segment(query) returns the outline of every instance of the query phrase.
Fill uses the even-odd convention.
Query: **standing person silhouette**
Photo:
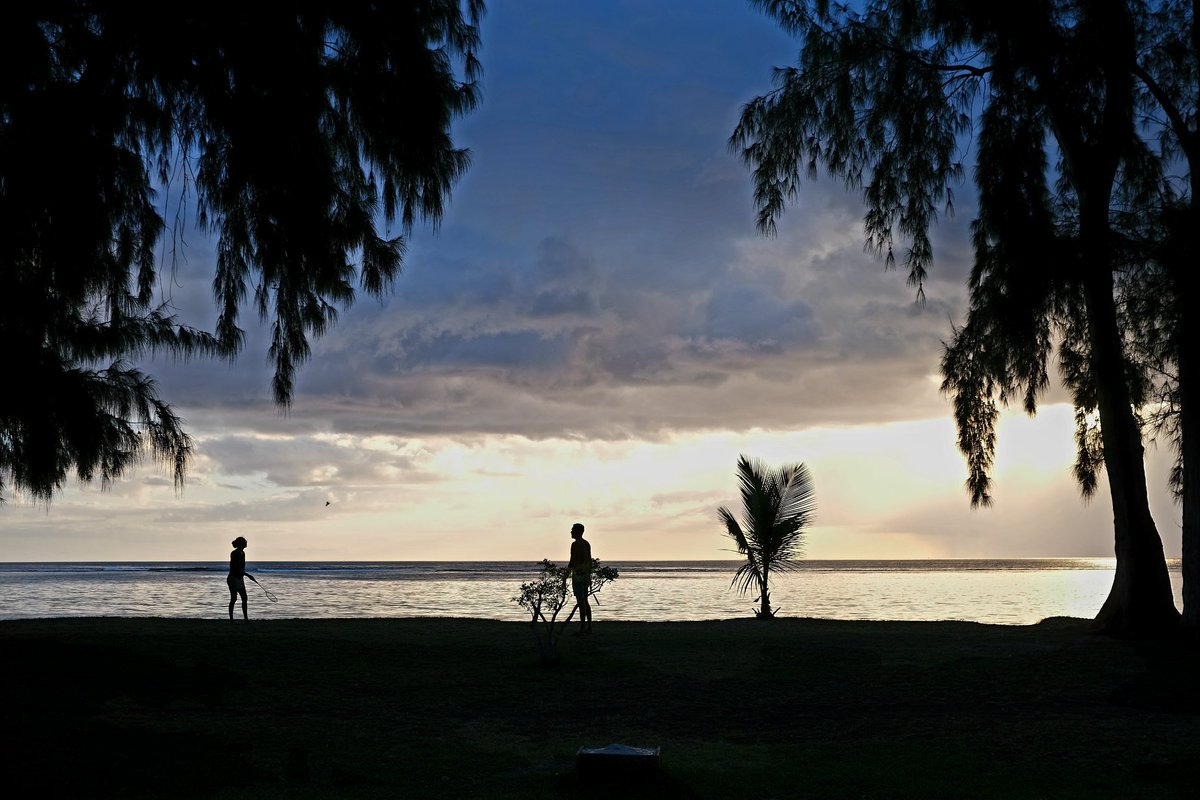
[[[568,565],[571,577],[573,590],[580,612],[580,629],[578,633],[591,633],[592,614],[589,598],[591,583],[592,557],[590,543],[583,537],[584,525],[576,522],[571,529],[571,536],[573,540],[570,551],[570,561]]]
[[[248,621],[247,600],[247,593],[244,578],[248,577],[257,582],[253,575],[245,571],[245,548],[249,545],[244,537],[238,536],[232,543],[234,549],[231,553],[227,582],[230,592],[230,598],[228,610],[230,622],[234,622],[234,610],[235,604],[240,596],[243,620]]]

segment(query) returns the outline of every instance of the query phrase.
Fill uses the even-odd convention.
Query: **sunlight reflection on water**
[[[1049,616],[1093,617],[1107,596],[1113,577],[1112,559],[1077,559],[1066,562],[974,562],[970,568],[924,568],[892,562],[825,562],[776,577],[771,598],[782,616],[848,619],[959,620],[1006,624],[1031,624]],[[257,574],[279,601],[271,604],[260,587],[248,583],[251,618],[468,617],[520,621],[526,617],[513,600],[521,582],[534,578],[536,567],[509,566],[493,575],[486,570],[461,576],[392,577],[385,567],[363,578],[354,573],[330,575],[318,568]],[[195,571],[133,569],[78,574],[49,567],[43,571],[21,571],[16,564],[0,569],[0,618],[91,616],[139,616],[219,618],[226,616],[228,596],[223,574],[213,570]],[[695,570],[680,562],[665,568],[634,564],[600,594],[594,608],[596,620],[692,620],[737,618],[753,615],[753,594],[742,596],[729,588],[736,564]],[[1170,569],[1177,605],[1181,605],[1181,579],[1177,560]]]

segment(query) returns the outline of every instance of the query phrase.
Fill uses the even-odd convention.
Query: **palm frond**
[[[748,551],[749,547],[746,537],[741,527],[734,516],[726,507],[723,506],[718,509],[718,516],[726,527],[726,533],[736,544],[739,553],[744,554]]]
[[[736,588],[739,594],[744,595],[748,593],[751,588],[757,586],[761,581],[761,575],[755,564],[748,562],[739,567],[731,581],[730,588]]]
[[[741,456],[738,462],[737,468],[743,507],[744,519],[747,530],[756,535],[761,521],[774,515],[770,513],[770,490],[767,484],[768,472],[762,462]]]
[[[785,466],[779,470],[778,479],[781,490],[779,513],[780,518],[793,519],[798,520],[798,527],[804,527],[815,511],[815,486],[810,472],[804,463]]]

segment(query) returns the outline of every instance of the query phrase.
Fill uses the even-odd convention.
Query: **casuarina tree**
[[[1156,378],[1161,412],[1156,418],[1169,435],[1177,456],[1171,483],[1182,506],[1182,572],[1183,622],[1194,633],[1200,630],[1200,409],[1196,385],[1200,362],[1200,339],[1190,309],[1196,264],[1200,262],[1195,233],[1200,227],[1200,210],[1195,203],[1200,184],[1200,29],[1197,25],[1195,0],[1168,0],[1139,7],[1134,19],[1137,36],[1137,58],[1132,68],[1137,81],[1139,120],[1156,146],[1154,155],[1162,165],[1159,182],[1136,204],[1118,216],[1138,278],[1135,297],[1127,317],[1141,324],[1137,338]]]
[[[1140,410],[1151,396],[1146,365],[1130,353],[1128,321],[1118,300],[1126,266],[1119,256],[1113,209],[1158,179],[1159,165],[1135,125],[1136,3],[1051,2],[991,4],[944,0],[905,3],[867,2],[857,10],[838,3],[758,2],[803,41],[798,66],[776,71],[777,89],[748,103],[730,143],[753,169],[760,228],[770,231],[786,205],[821,167],[864,193],[867,244],[893,265],[898,244],[905,241],[904,264],[919,296],[934,255],[929,233],[942,208],[952,209],[953,188],[967,170],[965,154],[973,154],[979,211],[972,225],[975,259],[970,280],[970,311],[943,356],[944,389],[952,396],[973,505],[991,503],[991,474],[998,406],[1017,401],[1031,414],[1049,383],[1048,360],[1057,350],[1060,374],[1075,403],[1078,424],[1076,472],[1085,495],[1093,493],[1103,466],[1112,500],[1117,568],[1111,593],[1096,617],[1101,629],[1117,634],[1153,633],[1175,626],[1177,618],[1161,540],[1149,511]]]
[[[479,0],[413,0],[401,3],[321,2],[290,5],[243,3],[179,4],[155,8],[98,0],[70,0],[52,4],[9,4],[0,14],[8,43],[0,54],[0,259],[0,332],[14,385],[0,395],[0,484],[48,503],[72,470],[79,479],[111,481],[148,453],[166,463],[179,485],[186,472],[192,444],[179,419],[136,361],[147,355],[234,358],[244,343],[238,316],[247,305],[269,326],[274,401],[285,409],[292,401],[298,367],[310,356],[310,338],[322,335],[359,291],[381,296],[401,270],[407,232],[416,221],[440,221],[449,191],[468,166],[468,153],[451,142],[451,122],[477,105]],[[167,302],[155,302],[154,287],[170,279],[171,251],[177,252],[190,215],[216,241],[212,285],[217,313],[213,331],[181,325]],[[165,218],[156,193],[167,186],[177,209]]]

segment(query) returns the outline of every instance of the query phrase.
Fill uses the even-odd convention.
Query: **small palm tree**
[[[769,581],[771,573],[795,569],[797,560],[802,557],[803,536],[815,510],[815,490],[808,468],[803,463],[784,466],[771,472],[760,461],[752,461],[743,455],[739,458],[737,469],[742,499],[744,530],[730,510],[722,505],[717,514],[726,528],[726,534],[736,542],[738,552],[746,556],[747,561],[736,573],[730,585],[744,594],[754,585],[760,592],[756,617],[769,620],[775,613],[770,604]]]

